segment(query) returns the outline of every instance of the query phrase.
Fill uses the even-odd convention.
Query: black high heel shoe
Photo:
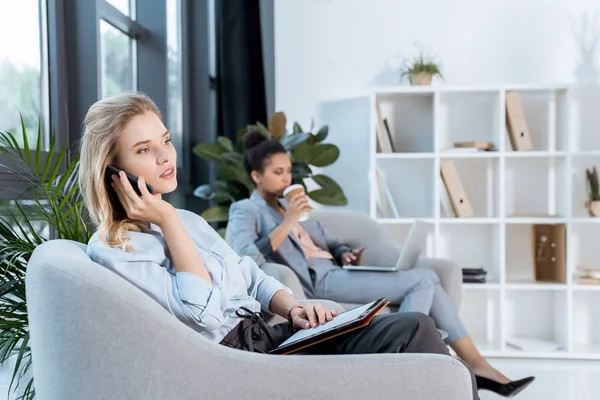
[[[482,389],[491,391],[495,393],[508,398],[512,398],[526,388],[530,383],[534,381],[535,377],[529,377],[521,379],[516,381],[512,381],[505,384],[502,384],[496,381],[483,377],[476,375],[476,381],[478,389]]]

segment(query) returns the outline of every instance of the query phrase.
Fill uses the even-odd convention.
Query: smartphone
[[[111,185],[112,179],[112,174],[119,176],[120,170],[108,164],[105,171],[105,180],[107,184],[111,191],[115,191],[114,190]],[[139,179],[128,173],[125,174],[133,188],[140,197],[142,195],[138,185],[138,180]],[[152,186],[146,183],[147,190],[152,194],[154,194],[154,190]]]

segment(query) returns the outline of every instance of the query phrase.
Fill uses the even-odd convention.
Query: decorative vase
[[[586,207],[590,216],[593,217],[600,217],[600,201],[589,201],[585,203]]]
[[[425,72],[420,72],[418,73],[409,75],[409,80],[411,84],[411,85],[415,85],[424,86],[430,85],[432,78],[432,74]]]

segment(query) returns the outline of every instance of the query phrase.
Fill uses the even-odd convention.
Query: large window
[[[135,41],[125,34],[104,20],[100,20],[101,52],[102,97],[112,96],[127,91],[135,89],[134,62],[134,51]]]
[[[130,0],[105,0],[112,5],[125,15],[133,18],[134,19],[132,15],[131,16],[131,11],[133,8]]]
[[[47,77],[46,56],[44,28],[45,24],[45,0],[20,0],[18,1],[0,1],[0,131],[7,131],[18,134],[20,144],[21,131],[20,114],[28,133],[29,142],[35,143],[37,138],[38,124],[42,123],[42,132],[47,132]]]

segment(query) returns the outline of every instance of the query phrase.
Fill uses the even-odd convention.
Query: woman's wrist
[[[293,320],[293,318],[295,314],[300,313],[303,308],[304,307],[297,303],[293,303],[289,305],[286,308],[287,313],[284,317],[288,319],[291,323]]]

